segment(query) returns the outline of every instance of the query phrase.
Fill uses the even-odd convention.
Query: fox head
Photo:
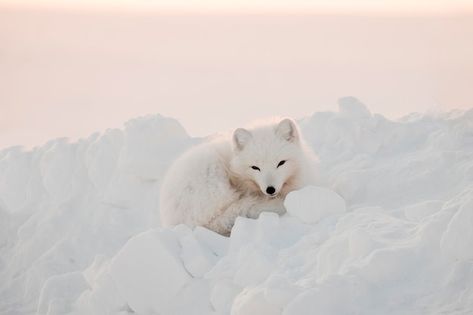
[[[298,129],[296,123],[290,119],[285,119],[276,124],[257,128],[249,130],[241,128],[235,130],[232,138],[234,154],[230,164],[230,168],[233,173],[246,183],[249,188],[257,191],[269,197],[285,196],[289,191],[293,190],[294,185],[297,180],[301,164],[304,154]]]

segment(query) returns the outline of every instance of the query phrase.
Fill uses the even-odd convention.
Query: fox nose
[[[276,191],[274,187],[272,186],[268,186],[266,189],[266,193],[270,195],[273,195],[275,192]]]

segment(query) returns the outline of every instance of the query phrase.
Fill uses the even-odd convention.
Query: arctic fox
[[[268,211],[285,214],[284,199],[289,192],[311,183],[313,179],[313,167],[314,157],[306,147],[295,122],[290,119],[285,119],[276,124],[259,126],[248,130],[241,128],[236,129],[231,137],[219,139],[196,146],[175,161],[166,174],[162,185],[160,197],[160,208],[161,222],[163,226],[171,226],[183,223],[191,227],[203,226],[223,235],[228,235],[237,216],[256,218],[262,211]]]

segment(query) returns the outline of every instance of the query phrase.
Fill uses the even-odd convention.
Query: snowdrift
[[[295,314],[473,314],[473,111],[423,115],[413,114],[395,122],[373,113],[353,97],[339,100],[339,112],[320,112],[300,121],[303,134],[320,158],[323,187],[308,187],[289,195],[286,201],[288,213],[281,217],[265,212],[256,220],[239,217],[229,239],[202,228],[190,229],[182,225],[169,230],[160,228],[157,214],[160,182],[168,166],[182,151],[206,139],[191,138],[175,120],[159,116],[150,116],[129,121],[122,130],[110,130],[73,143],[59,138],[29,152],[17,146],[0,152],[0,314],[7,314]]]

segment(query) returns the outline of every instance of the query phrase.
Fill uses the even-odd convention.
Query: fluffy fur
[[[231,137],[218,139],[195,147],[176,160],[167,173],[163,182],[160,198],[160,206],[161,222],[163,226],[171,226],[183,223],[191,227],[203,226],[223,235],[229,234],[237,216],[256,218],[262,211],[271,211],[280,214],[285,213],[284,198],[290,192],[312,182],[313,178],[313,157],[305,145],[295,122],[289,119],[285,119],[279,122],[248,129],[238,128]]]

